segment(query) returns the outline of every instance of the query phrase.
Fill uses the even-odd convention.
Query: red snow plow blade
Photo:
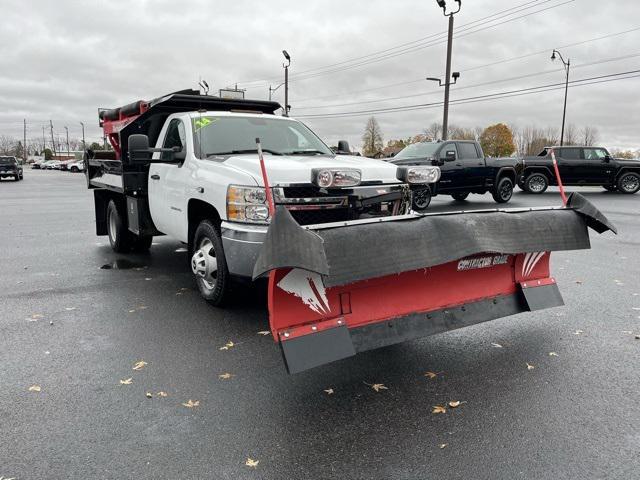
[[[289,373],[296,373],[364,351],[519,313],[563,305],[562,297],[549,268],[551,251],[590,248],[588,226],[600,233],[615,229],[601,213],[580,195],[571,194],[566,208],[517,209],[406,216],[388,220],[369,220],[303,227],[299,226],[284,208],[278,208],[254,271],[254,278],[269,272],[269,315],[272,334],[281,347]]]

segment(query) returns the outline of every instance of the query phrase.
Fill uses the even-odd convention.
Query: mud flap
[[[564,302],[556,282],[545,285],[526,287],[522,284],[522,292],[527,305],[530,311],[534,311],[559,306],[563,306]]]
[[[342,325],[324,330],[310,335],[304,335],[290,339],[283,339],[280,343],[287,370],[291,374],[298,373],[305,370],[352,356],[356,354],[349,330],[346,325]]]

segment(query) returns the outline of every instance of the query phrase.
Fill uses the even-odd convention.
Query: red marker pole
[[[270,217],[273,218],[275,211],[275,207],[269,183],[265,165],[264,160],[260,139],[256,137],[256,142],[262,175],[266,194],[267,202],[269,209]]]
[[[559,186],[560,193],[563,203],[564,206],[568,205],[567,204],[567,199],[565,194],[564,189],[560,175],[558,166],[554,151],[552,148],[550,151],[553,164],[556,178],[558,186]]]

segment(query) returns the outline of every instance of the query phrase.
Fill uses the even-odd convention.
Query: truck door
[[[581,149],[578,147],[563,147],[556,150],[556,158],[559,170],[563,183],[572,184],[576,184],[580,182],[581,176],[581,172],[583,167],[584,161],[581,157]]]
[[[150,165],[149,176],[149,199],[151,214],[157,228],[161,231],[183,241],[186,241],[186,187],[188,172],[182,163],[154,163]],[[187,144],[184,122],[180,119],[174,118],[169,123],[164,134],[161,147],[165,148],[180,147],[186,154]],[[171,153],[160,153],[160,158],[168,159]]]
[[[478,151],[474,142],[457,142],[457,148],[459,156],[458,162],[460,170],[458,180],[462,186],[469,188],[481,187],[484,186],[484,179],[488,173],[485,168],[485,162]]]
[[[607,184],[612,182],[612,173],[613,169],[608,161],[606,161],[607,151],[602,148],[584,148],[584,168],[583,177],[588,183],[600,185]]]
[[[440,150],[439,154],[441,174],[441,178],[438,184],[438,193],[448,193],[452,191],[457,191],[461,189],[460,180],[461,163],[458,157],[458,151],[455,142],[446,142]],[[447,152],[454,152],[455,156],[455,160],[447,160]]]

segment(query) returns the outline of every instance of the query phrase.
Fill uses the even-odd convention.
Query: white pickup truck
[[[281,106],[274,102],[216,98],[187,90],[149,101],[139,101],[116,109],[100,111],[100,124],[115,150],[87,152],[85,170],[88,186],[94,191],[97,235],[107,235],[115,252],[145,251],[150,247],[153,236],[166,234],[188,245],[193,273],[202,296],[216,306],[226,301],[234,277],[250,277],[270,223],[270,213],[255,139],[260,138],[269,183],[275,204],[286,208],[300,226],[404,215],[415,209],[426,208],[424,198],[429,198],[429,184],[439,180],[440,168],[431,166],[398,167],[383,161],[346,154],[335,154],[304,124],[291,118],[274,115]],[[349,146],[342,142],[340,148],[347,150]]]

